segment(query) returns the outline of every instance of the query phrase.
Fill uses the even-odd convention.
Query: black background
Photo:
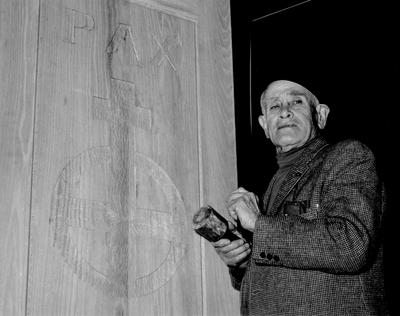
[[[238,171],[239,185],[261,196],[276,169],[275,150],[258,123],[258,117],[261,113],[259,102],[260,95],[270,82],[282,79],[294,81],[304,86],[316,95],[320,102],[328,105],[331,109],[324,135],[329,141],[334,142],[346,138],[356,138],[367,144],[374,152],[388,192],[388,208],[384,236],[385,279],[391,315],[400,315],[399,287],[400,277],[399,241],[400,227],[400,195],[398,191],[399,167],[399,146],[400,108],[399,65],[399,37],[397,12],[395,2],[369,1],[312,0],[308,2],[283,0],[253,1],[246,5],[243,1],[231,0],[234,80]]]

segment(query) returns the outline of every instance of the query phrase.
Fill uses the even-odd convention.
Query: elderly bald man
[[[227,197],[228,212],[233,219],[239,220],[243,228],[253,233],[252,245],[241,240],[231,241],[224,239],[212,244],[229,269],[233,287],[241,292],[241,315],[341,315],[387,315],[383,281],[381,226],[386,204],[384,187],[378,173],[374,156],[365,145],[356,140],[348,140],[332,145],[328,144],[321,135],[321,130],[325,127],[330,108],[322,103],[305,87],[291,81],[281,80],[270,84],[261,96],[262,115],[258,119],[267,137],[276,148],[278,169],[260,203],[254,194],[240,187]]]

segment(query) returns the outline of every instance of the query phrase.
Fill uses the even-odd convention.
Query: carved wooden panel
[[[191,229],[192,214],[204,203],[213,203],[222,212],[224,198],[236,185],[230,40],[229,1],[203,3],[196,0],[154,1],[108,0],[42,0],[40,7],[39,52],[37,78],[37,97],[33,167],[31,231],[27,300],[27,314],[32,315],[238,315],[238,293],[231,289],[227,269],[210,246]]]
[[[16,0],[14,1],[0,1],[0,268],[0,315],[25,315],[29,235],[29,227],[33,133],[35,82],[36,73],[35,69],[36,61],[38,18],[38,0],[28,1]]]
[[[191,213],[199,207],[198,122],[196,71],[196,35],[194,22],[144,6],[124,1],[87,3],[84,7],[78,2],[60,2],[44,1],[42,7],[43,17],[38,91],[37,148],[35,155],[34,193],[33,206],[34,230],[32,253],[29,312],[65,312],[74,306],[78,315],[88,310],[95,315],[108,315],[118,312],[128,315],[132,309],[141,314],[162,314],[167,310],[197,315],[201,309],[200,246],[189,229]],[[52,295],[36,297],[37,287]],[[56,285],[57,291],[49,290]],[[69,307],[66,301],[74,302]]]

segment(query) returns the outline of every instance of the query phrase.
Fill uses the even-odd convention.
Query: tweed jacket
[[[234,288],[241,291],[241,315],[330,315],[352,315],[388,315],[384,294],[382,256],[382,247],[380,229],[386,205],[384,187],[379,178],[373,154],[366,146],[355,140],[347,140],[331,146],[321,136],[307,147],[288,172],[268,214],[266,210],[273,183],[273,179],[263,197],[264,207],[256,222],[253,238],[252,253],[246,269],[230,268],[231,281]]]

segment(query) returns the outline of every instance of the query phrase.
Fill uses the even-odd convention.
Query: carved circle
[[[116,229],[121,221],[118,217],[116,210],[111,210],[107,203],[74,198],[71,194],[72,189],[87,170],[98,164],[109,161],[111,156],[110,147],[96,147],[84,152],[73,159],[63,170],[57,180],[52,196],[51,206],[52,218],[52,225],[54,229],[54,242],[59,249],[66,263],[79,278],[98,290],[119,297],[139,297],[155,291],[168,282],[176,271],[185,254],[186,248],[186,242],[187,222],[183,202],[177,189],[165,171],[151,159],[141,154],[136,152],[134,156],[134,166],[146,172],[161,188],[167,200],[171,219],[167,227],[168,233],[167,238],[171,245],[168,253],[160,266],[149,274],[135,279],[127,278],[123,280],[106,275],[93,268],[88,261],[79,253],[69,232],[69,227],[74,226],[92,229],[111,231]]]

